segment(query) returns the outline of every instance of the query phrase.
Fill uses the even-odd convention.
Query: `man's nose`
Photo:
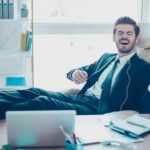
[[[128,37],[127,33],[123,33],[122,36],[123,38]]]

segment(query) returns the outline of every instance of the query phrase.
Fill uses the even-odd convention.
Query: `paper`
[[[112,138],[111,133],[102,125],[98,119],[98,117],[94,117],[89,119],[84,118],[84,121],[80,120],[76,120],[78,121],[78,126],[76,126],[75,131],[76,135],[81,139],[84,144],[96,143]]]
[[[127,143],[142,142],[143,140],[144,139],[140,137],[136,138],[133,138],[119,133],[112,130],[108,127],[106,127],[104,126],[102,121],[100,121],[100,118],[102,118],[98,116],[90,117],[91,118],[84,116],[84,118],[82,117],[78,117],[78,119],[76,121],[75,132],[78,137],[82,140],[83,144],[101,143],[110,141],[114,140],[120,142]],[[107,122],[109,119],[110,118],[106,118]]]

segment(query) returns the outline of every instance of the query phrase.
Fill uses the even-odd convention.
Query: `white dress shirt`
[[[150,92],[150,84],[148,87],[148,91]]]
[[[107,75],[112,68],[114,64],[115,61],[114,61],[110,63],[107,68],[103,71],[98,80],[93,86],[88,89],[86,93],[89,95],[95,95],[99,100],[101,95],[102,90],[101,88],[102,84],[104,81]],[[118,63],[113,76],[111,86],[112,87],[116,78],[118,74],[127,62],[135,53],[132,53],[132,54],[125,56],[119,58],[120,62]],[[117,56],[115,60],[119,57]]]

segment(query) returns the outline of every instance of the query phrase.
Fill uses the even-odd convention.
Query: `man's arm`
[[[74,81],[74,77],[75,77],[79,78],[76,76],[82,76],[80,80],[80,81],[76,84],[80,84],[80,82],[81,80],[81,83],[85,82],[92,73],[96,71],[96,68],[100,65],[103,60],[104,59],[109,56],[111,55],[109,54],[105,54],[97,61],[96,61],[93,63],[89,65],[84,66],[79,68],[73,69],[67,73],[67,78],[70,80]]]
[[[81,72],[79,73],[84,72],[85,73],[87,77],[93,72],[94,68],[94,66],[95,66],[97,62],[93,62],[95,63],[89,65],[78,68],[73,69],[71,70],[67,73],[67,77],[68,79],[73,81],[73,73],[79,71]]]
[[[141,107],[140,113],[146,113],[150,114],[150,83],[148,87],[146,90],[142,99],[140,109]]]

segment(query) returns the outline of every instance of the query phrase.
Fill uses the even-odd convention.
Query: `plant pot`
[[[28,17],[28,9],[21,9],[21,16],[22,18],[27,17]]]

